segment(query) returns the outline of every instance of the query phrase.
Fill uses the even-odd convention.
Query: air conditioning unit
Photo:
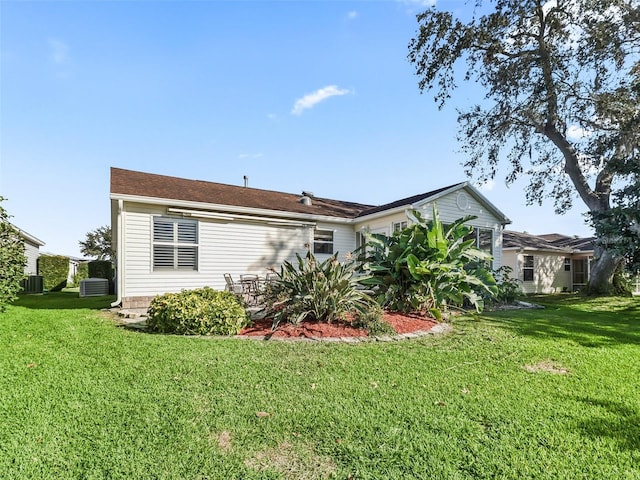
[[[88,278],[80,281],[80,288],[79,295],[80,297],[95,296],[103,296],[109,294],[109,282],[107,279],[99,278]]]

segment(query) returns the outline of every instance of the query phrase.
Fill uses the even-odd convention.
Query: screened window
[[[334,238],[333,231],[329,230],[314,230],[314,254],[333,254],[334,250],[333,244]]]
[[[190,220],[179,219],[160,217],[154,217],[153,224],[153,270],[197,270],[198,264],[198,239],[197,222]]]
[[[565,256],[564,261],[564,271],[568,271],[567,272],[571,271],[571,258],[566,258]]]
[[[530,255],[525,255],[523,265],[523,281],[534,281],[534,257]]]

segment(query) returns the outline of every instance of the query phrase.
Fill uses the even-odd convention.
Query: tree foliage
[[[487,93],[482,101],[459,113],[459,139],[466,154],[465,170],[482,181],[494,178],[501,163],[508,165],[506,179],[509,184],[525,174],[529,180],[526,195],[528,203],[542,203],[544,198],[552,197],[557,213],[567,211],[577,194],[593,216],[615,222],[612,210],[623,197],[615,195],[630,186],[638,186],[640,131],[640,10],[638,0],[496,0],[491,11],[464,21],[434,7],[418,15],[419,31],[409,46],[409,59],[415,67],[421,91],[435,89],[435,101],[442,107],[456,87],[456,68],[459,60],[466,61],[464,80],[476,81]],[[594,290],[607,289],[620,257],[603,230],[597,230],[600,241],[596,249],[591,284]]]
[[[87,233],[85,241],[80,241],[80,250],[83,255],[96,258],[98,260],[113,260],[115,257],[112,241],[112,232],[110,226],[103,226]]]
[[[9,221],[10,217],[5,209],[0,204],[0,312],[4,311],[7,304],[15,300],[17,294],[21,289],[20,283],[24,275],[24,267],[26,263],[24,242],[20,236],[18,231]],[[4,201],[4,198],[0,196],[0,202]]]

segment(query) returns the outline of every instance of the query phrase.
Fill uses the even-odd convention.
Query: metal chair
[[[244,294],[244,290],[242,284],[239,284],[234,281],[231,275],[232,274],[225,273],[224,276],[226,284],[226,290],[235,294],[241,296]]]

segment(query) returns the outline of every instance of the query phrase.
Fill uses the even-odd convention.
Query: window
[[[534,281],[534,257],[530,255],[525,255],[523,265],[523,281]]]
[[[197,222],[190,220],[179,219],[160,217],[154,217],[153,222],[153,270],[197,270],[198,264],[198,247]]]
[[[471,233],[464,238],[464,240],[474,239],[474,246],[480,250],[489,254],[493,255],[494,244],[493,239],[493,230],[489,229],[482,229],[476,227]],[[493,266],[493,262],[489,261],[487,267],[492,268]]]
[[[407,228],[407,221],[402,221],[400,222],[394,222],[392,228],[392,232],[394,233],[402,230],[406,228]]]
[[[564,271],[568,271],[567,272],[571,271],[571,259],[569,258],[564,258]]]
[[[333,254],[333,231],[329,230],[314,230],[314,254]]]

